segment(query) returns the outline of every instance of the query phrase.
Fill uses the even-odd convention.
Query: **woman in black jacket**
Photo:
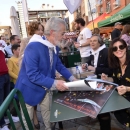
[[[111,42],[111,43],[109,47],[109,64],[110,66],[113,70],[113,75],[111,81],[119,85],[117,88],[118,94],[123,96],[125,98],[130,102],[130,58],[127,45],[125,41],[123,39],[117,38]],[[114,114],[117,120],[123,125],[125,129],[130,129],[130,109],[125,109],[123,110],[115,111]],[[98,117],[100,124],[100,129],[103,130],[111,130],[111,120],[109,112],[104,114],[98,116]],[[101,78],[104,80],[108,80],[108,76],[104,74],[102,74]]]
[[[85,69],[87,67],[88,70],[90,71],[94,71],[97,76],[99,77],[99,75],[102,75],[100,74],[105,73],[107,75],[111,76],[112,74],[112,72],[108,65],[108,50],[103,42],[102,38],[98,35],[96,35],[96,34],[92,36],[90,42],[91,51],[89,52],[91,53],[89,62],[85,64],[82,65],[82,69]]]

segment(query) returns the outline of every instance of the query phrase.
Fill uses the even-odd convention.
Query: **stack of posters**
[[[100,111],[107,101],[115,89],[118,85],[113,83],[97,79],[84,79],[86,80],[81,80],[73,82],[67,83],[64,84],[67,86],[68,86],[70,91],[66,92],[62,92],[64,93],[58,97],[55,101],[55,102],[70,108],[81,112],[93,118],[96,118]]]

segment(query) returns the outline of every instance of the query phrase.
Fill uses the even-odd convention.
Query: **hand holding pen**
[[[101,79],[104,80],[108,80],[108,75],[107,75],[103,73],[101,75]]]
[[[83,63],[85,64],[82,64],[82,69],[87,69],[88,68],[88,64],[87,63]]]

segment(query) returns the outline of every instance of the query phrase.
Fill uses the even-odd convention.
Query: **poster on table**
[[[87,115],[85,116],[89,116],[93,118],[96,118],[100,111],[103,107],[115,89],[118,85],[113,83],[101,80],[95,79],[86,79],[84,80],[79,80],[79,82],[80,82],[84,81],[84,85],[83,82],[81,85],[77,83],[78,81],[73,82],[73,85],[68,83],[68,86],[66,82],[66,84],[70,89],[71,91],[64,92],[58,97],[57,98],[54,102],[55,102],[70,108],[83,113]],[[85,87],[86,84],[86,89]],[[70,83],[72,83],[71,81]],[[74,87],[75,86],[77,87]]]

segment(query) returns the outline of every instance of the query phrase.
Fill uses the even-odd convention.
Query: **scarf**
[[[43,39],[40,35],[34,34],[29,41],[28,45],[30,42],[41,42],[39,43],[43,44],[49,48],[54,48],[55,55],[57,53],[56,48],[56,46],[51,43],[47,40],[43,40]]]

